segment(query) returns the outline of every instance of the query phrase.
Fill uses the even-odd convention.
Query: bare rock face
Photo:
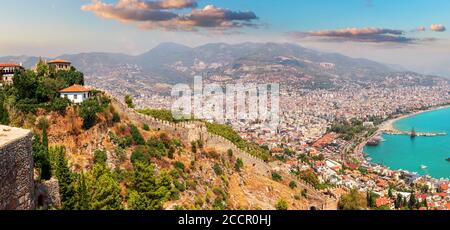
[[[0,125],[0,210],[31,210],[35,209],[34,189],[33,171],[34,165],[32,153],[32,136],[31,132],[27,130],[9,127]]]

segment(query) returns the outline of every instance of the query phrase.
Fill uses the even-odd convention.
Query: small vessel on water
[[[423,170],[427,169],[428,167],[424,165],[422,165],[419,167]]]
[[[449,162],[450,162],[450,157],[445,160]]]
[[[365,144],[368,146],[378,146],[382,141],[382,137],[378,136],[372,138]]]

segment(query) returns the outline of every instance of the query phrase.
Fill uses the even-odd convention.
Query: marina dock
[[[414,135],[420,137],[428,137],[443,136],[447,136],[448,134],[444,132],[415,132]],[[381,132],[385,134],[394,135],[403,135],[412,136],[413,134],[413,132],[409,132],[396,130],[382,130]]]

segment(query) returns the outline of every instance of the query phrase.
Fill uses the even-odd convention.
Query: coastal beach
[[[384,122],[380,125],[378,130],[378,134],[380,134],[387,131],[397,131],[397,128],[395,127],[395,123],[398,121],[412,117],[425,113],[430,112],[437,110],[443,109],[450,108],[450,105],[446,105],[442,106],[439,106],[430,108],[426,110],[424,110],[418,111],[403,115],[400,116],[392,119],[390,119]]]

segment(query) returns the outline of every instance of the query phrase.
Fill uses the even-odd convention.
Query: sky
[[[29,55],[54,57],[62,54],[88,52],[114,52],[132,54],[144,53],[162,42],[173,42],[193,46],[214,42],[238,43],[243,42],[289,42],[326,52],[337,52],[348,56],[366,58],[381,62],[400,66],[418,72],[450,76],[450,1],[446,0],[0,0],[3,9],[0,15],[3,27],[0,36],[0,56],[15,55]]]

